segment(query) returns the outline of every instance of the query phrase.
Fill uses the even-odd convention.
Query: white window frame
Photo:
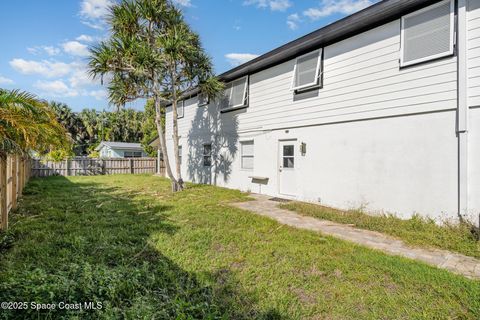
[[[226,87],[228,88],[230,85],[230,94],[228,100],[229,104],[231,100],[233,93],[233,87],[231,87],[232,83],[237,81],[242,80],[244,79],[245,83],[245,86],[243,94],[243,103],[225,108],[221,108],[220,111],[222,112],[239,108],[244,107],[248,107],[248,98],[247,94],[249,85],[249,75],[242,77],[234,80],[228,83]]]
[[[185,115],[185,108],[184,104],[185,104],[184,102],[186,101],[182,100],[177,103],[177,119],[180,119],[184,117]],[[179,112],[180,108],[182,111],[182,115],[180,116]],[[173,106],[172,107],[173,109]]]
[[[253,151],[254,152],[250,155],[244,155],[243,152],[243,144],[250,143],[252,144],[253,148],[254,151],[255,149],[255,143],[253,139],[251,140],[246,140],[240,141],[241,146],[240,165],[241,169],[244,170],[249,171],[253,171],[254,169],[254,164],[255,152]],[[245,157],[252,158],[252,168],[245,168],[243,165],[243,160]]]
[[[198,107],[201,107],[206,106],[210,103],[208,95],[202,94],[203,93],[198,93],[197,96],[197,103]],[[204,100],[207,102],[201,103],[200,102],[200,96],[205,96],[206,99]]]
[[[400,56],[400,66],[404,67],[416,64],[427,61],[433,60],[444,57],[449,56],[454,54],[455,32],[455,0],[445,0],[440,2],[439,2],[422,9],[416,11],[407,15],[401,17],[401,33]],[[404,61],[405,35],[404,29],[405,23],[405,19],[418,15],[427,11],[445,4],[445,3],[450,2],[450,23],[451,27],[450,34],[450,44],[449,51],[410,61],[406,62]]]
[[[294,91],[318,86],[321,75],[320,71],[323,53],[323,48],[320,48],[320,49],[309,52],[303,55],[296,58],[295,63],[291,85],[291,91]],[[315,81],[314,81],[310,83],[295,87],[296,74],[298,62],[298,60],[308,55],[315,53],[315,52],[319,52],[318,56]]]

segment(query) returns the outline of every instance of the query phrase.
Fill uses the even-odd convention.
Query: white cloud
[[[85,20],[81,20],[81,23],[87,26],[97,30],[104,30],[105,28],[105,23],[102,21],[94,22]]]
[[[66,85],[63,81],[59,80],[53,81],[37,81],[33,86],[38,89],[41,90],[44,95],[54,97],[73,97],[78,95],[78,91],[71,88]]]
[[[299,17],[298,13],[296,13],[289,15],[287,18],[287,27],[288,25],[289,29],[294,30],[298,29],[298,23],[301,22],[300,15]]]
[[[52,56],[58,55],[61,52],[59,48],[52,46],[34,46],[36,47],[31,47],[27,48],[27,51],[35,55],[42,53],[40,52],[45,52],[47,55]]]
[[[101,30],[105,28],[105,18],[109,12],[109,7],[114,3],[110,0],[82,0],[80,5],[81,9],[80,12],[81,22],[86,25],[92,28]]]
[[[94,90],[86,92],[87,95],[93,97],[98,100],[102,100],[106,98],[107,98],[107,92],[105,90],[101,89],[99,90]]]
[[[226,54],[225,57],[229,63],[233,66],[237,66],[253,59],[259,56],[255,54],[245,53],[228,53],[230,54]]]
[[[284,11],[293,5],[292,4],[290,1],[286,0],[272,0],[274,1],[269,1],[269,5],[271,10],[274,11]]]
[[[52,46],[44,46],[42,47],[47,54],[51,56],[58,55],[60,53],[60,49]]]
[[[246,0],[242,3],[245,5],[254,5],[260,8],[268,8],[273,11],[284,11],[289,8],[294,4],[288,0]]]
[[[68,80],[69,80],[70,86],[74,88],[78,88],[96,84],[96,82],[92,80],[89,76],[86,71],[86,67],[82,67],[80,64],[72,73]]]
[[[322,0],[320,7],[316,8],[310,8],[303,12],[304,15],[308,17],[312,20],[317,20],[324,17],[339,13],[341,14],[348,15],[363,9],[371,5],[376,1],[373,0]]]
[[[108,8],[113,4],[112,1],[108,0],[83,0],[81,3],[81,8],[80,15],[85,18],[92,19],[99,19],[105,17],[108,13]]]
[[[79,36],[75,39],[78,41],[89,42],[93,42],[94,40],[95,39],[91,36],[82,34],[82,35]]]
[[[65,52],[72,55],[76,56],[80,56],[84,57],[89,55],[89,51],[87,45],[81,43],[77,41],[69,41],[64,43],[63,42],[62,46]]]
[[[14,81],[8,78],[4,77],[0,75],[0,85],[5,85],[14,84]]]
[[[18,58],[10,61],[9,64],[17,71],[23,74],[36,74],[41,75],[48,78],[56,77],[60,77],[64,76],[68,74],[72,71],[72,64],[62,63],[64,62],[49,61],[45,60],[39,61],[19,59]]]
[[[173,0],[173,4],[174,3],[180,6],[187,7],[191,7],[192,5],[191,0]]]

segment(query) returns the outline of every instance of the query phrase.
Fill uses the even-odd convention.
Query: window
[[[205,106],[209,104],[209,100],[208,96],[202,93],[200,93],[197,95],[198,103],[198,107],[200,107]]]
[[[294,70],[294,76],[292,82],[292,90],[299,90],[317,86],[321,83],[319,82],[321,71],[321,65],[322,49],[321,49],[296,58]]]
[[[211,157],[212,148],[211,144],[204,144],[203,147],[203,166],[206,167],[210,167],[212,164],[212,155]]]
[[[401,20],[401,66],[406,66],[446,56],[453,54],[454,32],[454,0],[446,0],[405,16]]]
[[[294,145],[284,145],[283,148],[283,168],[294,168]]]
[[[226,110],[239,108],[242,107],[246,107],[248,104],[248,76],[235,80],[226,85],[226,90],[225,88],[223,100],[220,104],[220,108],[222,111]]]
[[[178,151],[179,163],[182,164],[182,147],[180,144],[178,147]]]
[[[177,105],[177,119],[183,118],[184,116],[184,101],[182,100],[183,101],[179,101]]]
[[[253,170],[254,166],[254,142],[253,140],[251,141],[247,141],[241,142],[241,167],[242,169]]]
[[[138,158],[142,157],[142,152],[135,152],[125,151],[124,154],[124,158]]]

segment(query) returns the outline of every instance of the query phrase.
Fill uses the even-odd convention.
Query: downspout
[[[467,28],[466,24],[467,20],[467,5],[466,0],[458,0],[456,41],[457,55],[457,99],[458,103],[457,120],[458,155],[458,216],[462,221],[468,213],[468,131],[469,111],[467,99]]]

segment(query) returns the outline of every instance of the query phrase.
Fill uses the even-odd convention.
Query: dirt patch
[[[303,289],[299,288],[291,288],[292,292],[296,295],[299,301],[303,304],[316,304],[317,302],[317,297],[311,294],[310,294]]]

